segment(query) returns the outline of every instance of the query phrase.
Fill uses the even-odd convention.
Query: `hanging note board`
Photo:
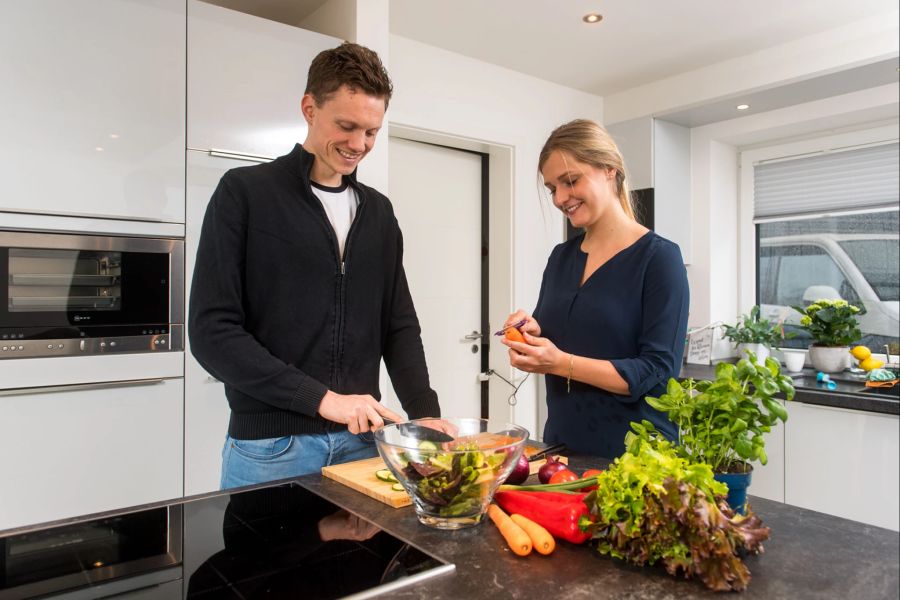
[[[689,338],[686,362],[692,364],[699,364],[708,365],[711,361],[711,354],[714,329],[716,328],[711,326],[704,329],[689,333]]]

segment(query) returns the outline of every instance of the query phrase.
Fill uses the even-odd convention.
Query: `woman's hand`
[[[510,365],[522,371],[533,373],[564,375],[567,368],[568,353],[561,351],[549,339],[535,336],[525,331],[523,335],[527,343],[515,342],[504,338],[500,341],[509,347]]]
[[[525,324],[519,327],[520,331],[530,334],[533,336],[539,336],[541,332],[541,329],[538,323],[533,317],[522,310],[520,309],[508,316],[504,324],[504,328],[509,327],[519,322],[524,320]]]

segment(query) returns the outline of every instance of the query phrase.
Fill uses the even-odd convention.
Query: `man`
[[[373,147],[392,93],[392,84],[377,54],[362,46],[346,43],[318,55],[311,64],[301,110],[309,128],[305,142],[271,163],[229,170],[223,177],[209,203],[202,229],[190,299],[189,328],[192,351],[201,365],[224,383],[232,414],[223,454],[221,489],[317,472],[323,466],[377,455],[369,430],[383,425],[383,419],[404,420],[378,402],[379,364],[383,357],[402,406],[411,419],[441,414],[436,394],[430,387],[418,322],[402,265],[402,235],[387,197],[355,180],[357,165]]]

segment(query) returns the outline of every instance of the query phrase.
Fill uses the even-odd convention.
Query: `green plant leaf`
[[[723,362],[716,364],[715,374],[717,380],[727,379],[731,380],[734,376],[735,368],[734,364]],[[713,383],[710,382],[705,382],[707,387]]]
[[[731,427],[729,431],[732,433],[738,433],[747,429],[748,426],[746,421],[737,417]]]
[[[767,398],[763,398],[762,402],[769,412],[773,414],[784,423],[787,419],[788,415],[786,408],[780,404],[777,400]]]
[[[741,458],[746,459],[751,459],[754,455],[753,446],[745,436],[741,435],[734,438],[734,449]]]

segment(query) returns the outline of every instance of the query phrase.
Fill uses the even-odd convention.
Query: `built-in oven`
[[[0,231],[0,292],[5,299],[0,305],[0,359],[184,350],[184,243],[181,239]]]
[[[0,600],[15,600],[69,593],[67,597],[96,598],[179,580],[183,577],[183,508],[178,504],[43,529],[39,528],[7,536],[0,536]]]

